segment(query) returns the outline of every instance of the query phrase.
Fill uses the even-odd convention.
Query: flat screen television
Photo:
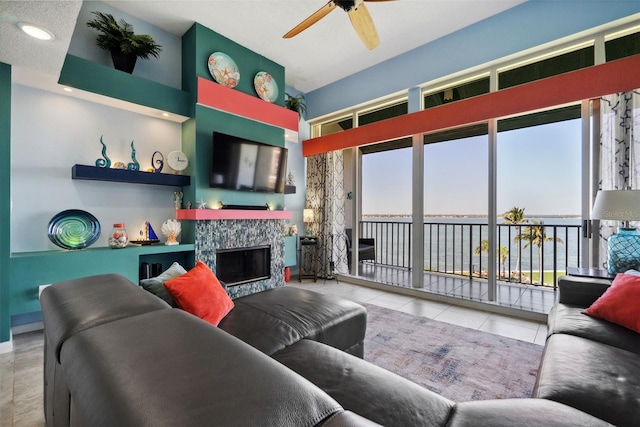
[[[272,193],[284,193],[288,149],[217,132],[213,132],[212,158],[209,184],[210,188],[219,188],[231,190]]]

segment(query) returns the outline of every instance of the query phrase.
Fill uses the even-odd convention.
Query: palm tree
[[[507,211],[501,216],[504,220],[504,224],[515,225],[514,230],[515,228],[516,237],[514,237],[514,241],[520,243],[517,237],[520,233],[520,226],[519,224],[528,222],[524,215],[525,208],[514,207]],[[520,244],[518,244],[517,248],[516,271],[520,277],[520,267],[521,251],[522,249]]]
[[[497,251],[498,256],[502,270],[502,276],[506,278],[506,270],[505,266],[509,251],[505,246],[501,245]],[[474,255],[480,255],[484,253],[488,253],[489,244],[488,240],[482,240],[479,246],[474,249]]]
[[[530,226],[524,227],[523,232],[514,238],[519,242],[524,241],[528,242],[524,245],[524,249],[528,248],[532,245],[536,245],[538,248],[538,254],[539,276],[540,284],[544,284],[543,276],[542,251],[544,242],[555,241],[562,243],[562,239],[550,237],[546,235],[545,227],[543,222],[534,220]]]

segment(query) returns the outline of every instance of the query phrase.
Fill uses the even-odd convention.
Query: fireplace
[[[261,219],[204,219],[195,221],[195,258],[207,264],[218,277],[220,271],[217,252],[232,248],[239,249],[266,247],[270,247],[270,261],[268,278],[259,280],[258,279],[228,287],[227,292],[232,299],[284,285],[284,219]],[[203,212],[209,214],[228,214],[232,210],[216,210],[192,209],[185,212]],[[238,211],[243,214],[247,213],[263,215],[281,211],[248,211]]]
[[[225,283],[227,287],[235,286],[256,281],[269,279],[271,276],[271,245],[260,246],[226,249],[218,249],[215,251],[217,269],[216,274],[219,279]]]

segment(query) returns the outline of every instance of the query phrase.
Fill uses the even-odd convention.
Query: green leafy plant
[[[136,35],[133,30],[133,26],[122,19],[118,21],[110,14],[99,12],[92,12],[96,18],[86,23],[86,25],[97,30],[102,33],[96,37],[96,45],[101,48],[106,50],[120,52],[124,54],[133,55],[143,59],[147,59],[151,56],[158,58],[161,51],[162,47],[156,43],[150,35]]]
[[[300,119],[306,112],[306,106],[304,102],[305,99],[303,94],[299,94],[295,96],[285,93],[285,107],[290,110],[298,112]]]

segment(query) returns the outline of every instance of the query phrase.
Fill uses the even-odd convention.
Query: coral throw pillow
[[[219,324],[220,320],[233,309],[234,303],[225,291],[214,274],[204,262],[197,261],[196,266],[186,273],[178,277],[168,280],[164,283],[165,287],[177,303],[180,308],[216,326]]]
[[[640,333],[640,291],[640,277],[633,274],[617,274],[611,286],[590,307],[583,311],[584,314],[603,319]]]

